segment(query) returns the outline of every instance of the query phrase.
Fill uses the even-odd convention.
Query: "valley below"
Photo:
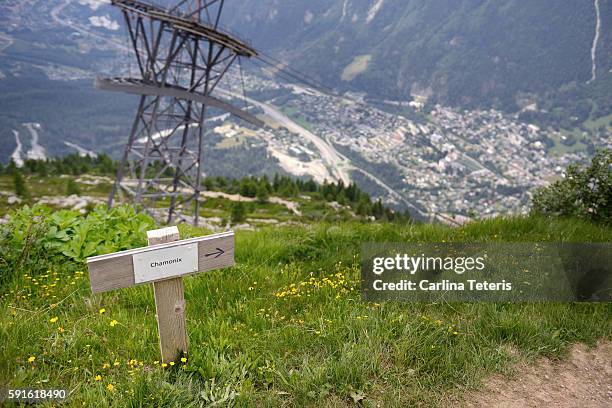
[[[538,108],[530,105],[520,112],[510,113],[491,108],[464,108],[433,103],[426,96],[414,94],[404,99],[372,97],[365,93],[328,91],[285,80],[247,65],[244,74],[235,70],[228,73],[229,83],[244,82],[245,97],[233,87],[218,92],[220,96],[238,103],[247,103],[266,125],[259,129],[215,110],[207,121],[205,175],[241,177],[250,174],[286,174],[319,182],[328,181],[356,182],[367,192],[397,209],[407,209],[418,219],[460,223],[472,218],[492,217],[502,214],[522,214],[528,210],[532,190],[563,177],[563,171],[570,162],[584,162],[599,148],[612,148],[612,127],[604,117],[590,126],[568,130],[539,125],[525,120],[524,113]],[[124,32],[118,29],[121,16],[104,1],[65,0],[51,4],[30,0],[26,2],[10,1],[0,7],[0,15],[5,23],[0,33],[0,105],[4,108],[0,115],[0,162],[22,164],[24,160],[58,156],[74,152],[81,154],[107,153],[118,159],[127,139],[137,100],[131,96],[94,90],[92,82],[95,74],[130,75],[125,63],[128,49]],[[370,59],[361,54],[345,79],[357,77],[368,68]],[[380,3],[368,18],[368,23],[389,5]]]
[[[127,20],[109,0],[0,0],[0,385],[0,406],[14,389],[26,393],[65,388],[67,399],[42,405],[196,407],[227,406],[286,407],[611,406],[612,308],[610,303],[612,220],[612,63],[611,0],[564,2],[562,6],[516,0],[321,0],[297,1],[262,0],[114,2],[131,8]],[[139,25],[143,38],[153,26],[177,28],[155,61],[136,58],[125,22],[139,21],[138,12],[156,21]],[[213,22],[209,8],[194,21],[191,7],[223,7],[223,18]],[[96,86],[125,90],[131,94],[96,90]],[[145,280],[142,265],[158,270]],[[99,285],[122,289],[99,294]],[[225,42],[210,47],[211,36]],[[106,266],[95,270],[102,255]],[[167,339],[183,339],[169,347]]]

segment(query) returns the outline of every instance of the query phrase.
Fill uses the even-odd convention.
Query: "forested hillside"
[[[534,1],[513,0],[500,3],[493,0],[389,0],[299,1],[251,1],[227,2],[226,23],[243,33],[259,47],[282,56],[303,71],[315,75],[322,81],[342,88],[363,91],[385,99],[405,99],[412,93],[431,97],[438,102],[469,107],[497,107],[515,111],[530,102],[557,99],[559,88],[565,100],[574,95],[567,90],[578,88],[591,79],[593,66],[591,56],[597,21],[595,3],[591,1],[538,0]],[[600,18],[600,33],[596,49],[596,77],[607,78],[612,64],[610,22],[612,18],[612,3],[608,0],[599,0]]]

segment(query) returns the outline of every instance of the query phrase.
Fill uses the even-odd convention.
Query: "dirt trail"
[[[484,388],[477,392],[469,393],[464,396],[464,407],[501,407],[505,408],[532,407],[560,407],[564,408],[575,407],[585,408],[604,407],[612,407],[612,342],[602,342],[596,348],[590,349],[582,344],[573,347],[568,358],[560,360],[554,360],[543,358],[533,365],[523,365],[517,368],[516,374],[508,378],[501,375],[497,375],[488,380]]]

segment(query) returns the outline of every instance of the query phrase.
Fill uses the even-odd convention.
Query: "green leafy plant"
[[[32,207],[26,206],[10,215],[9,222],[0,228],[0,283],[6,281],[17,271],[34,275],[46,272],[47,264],[59,259],[66,268],[81,266],[87,257],[123,250],[146,245],[146,231],[154,228],[154,222],[149,216],[136,213],[132,207],[124,206],[109,209],[105,206],[99,206],[85,216],[77,212],[65,210],[53,212],[47,207],[36,205]]]
[[[556,182],[547,187],[536,190],[532,199],[534,212],[538,214],[579,217],[599,222],[608,223],[612,222],[612,149],[599,150],[593,158],[590,166],[584,167],[574,164],[569,166],[564,179]]]
[[[146,231],[154,227],[154,222],[149,216],[142,214],[137,214],[132,207],[125,206],[109,209],[104,206],[99,206],[84,218],[71,211],[61,211],[52,215],[48,238],[47,247],[57,250],[69,258],[79,262],[83,261],[88,257],[95,255],[108,253],[146,245]]]

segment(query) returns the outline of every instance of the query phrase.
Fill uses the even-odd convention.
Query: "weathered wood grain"
[[[188,345],[185,316],[185,305],[183,281],[181,277],[153,282],[157,317],[158,329],[162,359],[165,364],[176,360],[184,353],[188,352]],[[147,234],[149,245],[155,245],[180,240],[179,232],[176,226],[159,230],[148,231]]]
[[[176,276],[168,276],[165,272],[163,280],[153,281],[161,353],[163,362],[168,363],[176,360],[188,350],[188,341],[186,329],[184,289],[182,276],[227,267],[234,266],[234,232],[229,232],[191,239],[179,241],[180,235],[177,227],[170,227],[147,232],[148,247],[88,258],[87,262],[90,276],[91,292],[96,293],[133,286],[136,284],[134,274],[134,256],[161,250],[171,252],[171,248],[178,248],[183,246],[197,244],[198,266],[198,271],[193,273],[195,257],[191,257],[192,265],[185,272],[165,269]],[[163,252],[157,255],[165,257],[167,253]]]
[[[234,233],[230,231],[223,233],[179,241],[175,241],[141,248],[88,258],[87,262],[89,271],[91,288],[93,293],[97,293],[134,286],[135,282],[134,278],[133,255],[164,248],[169,248],[194,243],[198,243],[198,273],[216,269],[234,266]],[[217,257],[217,248],[221,248],[225,252]],[[190,272],[176,276],[185,276],[194,273]]]

